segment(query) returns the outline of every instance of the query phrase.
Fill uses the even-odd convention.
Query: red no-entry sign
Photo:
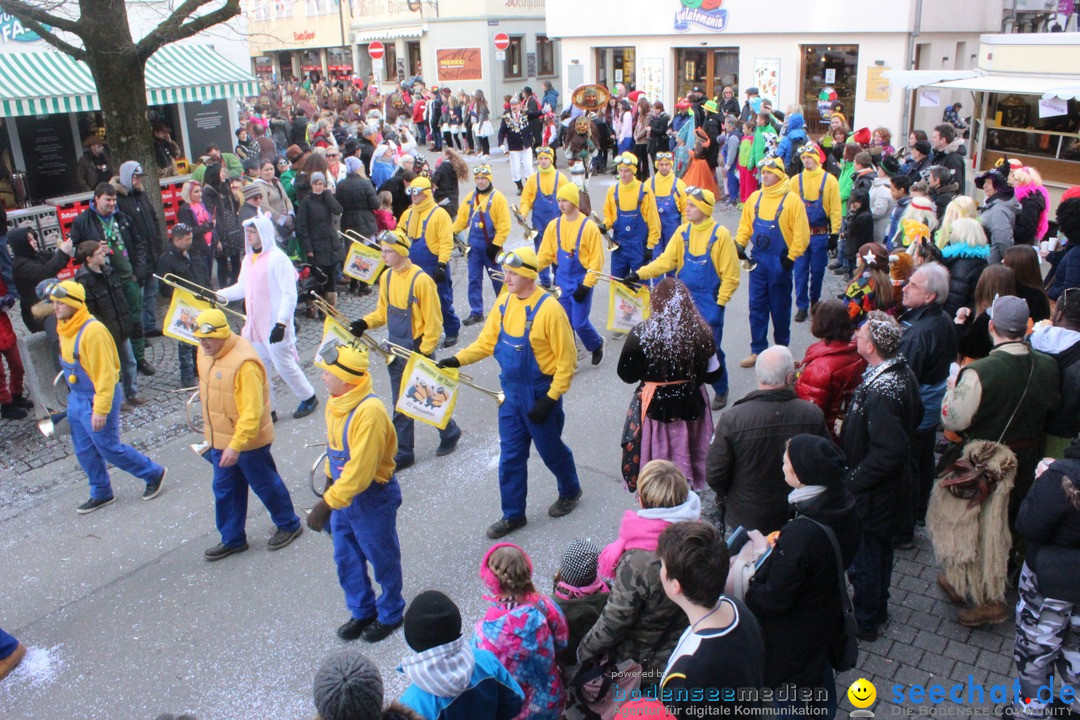
[[[505,50],[509,47],[510,39],[506,33],[499,33],[494,36],[494,44],[497,50]]]
[[[370,57],[377,60],[383,58],[385,51],[384,43],[376,40],[371,42],[368,46],[368,52]]]

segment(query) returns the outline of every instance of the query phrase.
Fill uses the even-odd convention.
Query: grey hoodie
[[[402,661],[399,671],[403,673],[422,690],[437,697],[456,697],[469,687],[475,663],[474,652],[469,642],[462,636],[453,641],[411,656]]]
[[[129,193],[133,191],[132,177],[137,173],[142,173],[141,165],[136,161],[126,161],[119,167],[119,180],[121,184]]]
[[[1013,194],[1007,197],[996,193],[980,208],[978,218],[982,224],[990,240],[991,249],[988,259],[989,264],[999,263],[1003,260],[1004,252],[1014,245],[1013,235],[1016,220],[1021,207],[1019,202]]]

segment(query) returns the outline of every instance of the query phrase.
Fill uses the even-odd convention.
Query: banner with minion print
[[[325,365],[321,359],[324,350],[331,345],[336,345],[340,346],[349,344],[355,340],[347,328],[333,318],[328,316],[324,320],[324,328],[321,342],[315,354],[314,363],[315,366],[325,369]]]
[[[610,286],[607,329],[616,332],[627,333],[635,326],[650,316],[650,292],[647,286],[642,286],[634,290],[619,282],[612,282]]]
[[[407,362],[403,372],[396,410],[413,419],[433,426],[439,429],[445,429],[452,417],[458,393],[458,370],[449,368],[441,369],[429,358],[414,352]]]
[[[347,276],[365,283],[372,286],[377,280],[384,266],[379,249],[359,242],[354,241],[351,245],[344,264],[343,273]]]
[[[197,327],[196,319],[199,313],[210,308],[210,304],[195,297],[192,293],[176,287],[172,294],[172,298],[162,328],[162,334],[166,336],[192,345],[199,346],[200,342],[193,334]]]

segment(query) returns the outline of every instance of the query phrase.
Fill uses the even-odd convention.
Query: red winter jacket
[[[16,338],[11,321],[4,309],[0,306],[0,350],[7,350],[15,346],[16,342]],[[9,294],[9,290],[4,280],[0,278],[0,299]]]
[[[812,402],[823,410],[827,427],[834,440],[838,442],[836,421],[843,418],[847,401],[862,379],[868,363],[857,353],[855,341],[843,342],[821,340],[811,345],[807,350],[797,376],[795,390],[799,398]]]

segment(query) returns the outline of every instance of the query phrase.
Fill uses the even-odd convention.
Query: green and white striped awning
[[[47,114],[90,111],[100,109],[95,83],[87,66],[59,52],[0,54],[0,117],[32,116]],[[150,105],[156,105],[255,96],[259,91],[256,79],[248,72],[231,64],[209,46],[173,44],[164,46],[148,59],[146,66],[147,100]]]

